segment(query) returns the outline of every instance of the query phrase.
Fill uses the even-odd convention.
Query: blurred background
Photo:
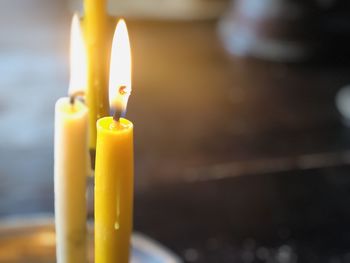
[[[133,63],[133,92],[129,103],[128,116],[135,124],[136,178],[135,229],[156,239],[174,251],[186,262],[329,262],[333,263],[350,262],[350,129],[350,73],[350,2],[344,0],[111,0],[107,11],[112,15],[126,17],[132,45]],[[68,87],[69,37],[71,16],[74,9],[83,12],[80,1],[36,0],[1,0],[0,8],[0,216],[20,215],[24,217],[37,213],[53,213],[53,124],[54,104],[57,98],[66,94]]]

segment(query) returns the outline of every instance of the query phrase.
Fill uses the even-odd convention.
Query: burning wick
[[[119,119],[125,115],[125,110],[121,109],[123,108],[118,107],[115,111],[113,115],[113,117],[114,121],[119,122]],[[127,95],[126,87],[127,88],[125,85],[118,87],[118,91],[121,96],[123,96]]]
[[[71,105],[74,105],[75,101],[75,96],[74,95],[70,95],[69,97],[69,101]]]
[[[114,121],[119,122],[120,119],[122,115],[122,111],[120,109],[116,109],[118,110],[115,110],[113,117]]]
[[[84,92],[82,91],[78,91],[69,95],[69,101],[71,105],[74,105],[75,103],[75,99],[76,101],[77,97],[81,97],[81,99],[84,95]]]

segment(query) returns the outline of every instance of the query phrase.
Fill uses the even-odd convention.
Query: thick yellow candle
[[[56,244],[57,263],[69,263],[86,262],[86,201],[85,197],[86,185],[86,177],[88,173],[87,154],[88,156],[87,131],[88,111],[85,105],[77,100],[72,105],[69,98],[61,98],[56,102],[55,113],[55,133],[54,168],[55,208]]]
[[[109,114],[108,95],[108,69],[107,71],[109,49],[108,24],[108,20],[106,6],[106,0],[84,0],[84,27],[87,49],[88,73],[88,80],[86,100],[89,110],[89,145],[91,149],[95,149],[96,141],[96,120]]]
[[[129,263],[130,239],[132,228],[133,194],[133,124],[126,119],[122,119],[118,122],[114,121],[112,117],[105,117],[97,121],[97,139],[96,158],[95,181],[95,263]]]
[[[119,116],[125,114],[126,106],[131,90],[131,54],[128,34],[125,22],[122,19],[117,26],[113,41],[110,70],[109,93],[110,107],[115,110],[114,117],[106,117],[102,118],[97,121],[97,141],[95,175],[95,263],[129,263],[130,240],[132,229],[133,201],[133,123]]]
[[[88,168],[88,109],[84,104],[75,98],[75,94],[82,94],[86,85],[86,65],[85,52],[82,35],[80,28],[78,16],[76,15],[72,19],[71,42],[71,75],[69,91],[70,97],[61,98],[56,102],[55,111],[55,134],[54,157],[54,173],[55,207],[56,245],[57,263],[69,263],[86,262],[86,201],[85,197],[86,187],[86,177],[89,171]]]

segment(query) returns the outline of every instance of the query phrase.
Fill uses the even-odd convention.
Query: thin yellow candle
[[[132,231],[133,203],[133,125],[129,120],[120,117],[125,114],[126,106],[131,90],[131,59],[129,41],[127,30],[125,22],[122,19],[117,26],[113,41],[112,54],[110,72],[110,102],[111,108],[115,110],[114,117],[106,117],[102,118],[97,121],[97,141],[96,156],[95,179],[95,263],[128,263],[130,251],[130,239]]]
[[[86,187],[86,177],[88,173],[88,143],[87,139],[88,113],[87,107],[80,101],[75,99],[76,94],[83,92],[86,84],[86,63],[84,46],[78,18],[75,14],[73,18],[71,40],[71,76],[69,92],[70,97],[61,98],[56,102],[55,111],[55,135],[54,158],[54,177],[55,201],[56,252],[58,263],[69,263],[86,262],[86,201],[85,197]]]
[[[87,104],[89,108],[89,145],[91,149],[95,149],[96,143],[96,120],[109,114],[108,95],[108,82],[107,59],[109,47],[108,26],[108,19],[106,7],[106,0],[84,0],[84,28],[87,47],[88,69],[88,81],[86,99]]]

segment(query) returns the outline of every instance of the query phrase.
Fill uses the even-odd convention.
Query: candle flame
[[[127,27],[125,22],[122,18],[118,23],[114,34],[112,47],[111,58],[110,70],[109,89],[109,98],[110,106],[113,111],[120,111],[122,116],[124,116],[126,111],[127,104],[131,91],[131,54],[130,45]]]
[[[72,96],[79,94],[84,93],[87,85],[87,64],[86,51],[83,38],[82,32],[78,15],[74,14],[72,21],[71,28],[70,56],[70,76],[69,95]]]

